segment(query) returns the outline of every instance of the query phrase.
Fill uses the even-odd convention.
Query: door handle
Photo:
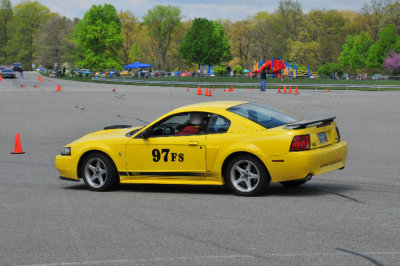
[[[195,146],[199,144],[198,143],[197,141],[189,141],[189,145],[191,146]]]

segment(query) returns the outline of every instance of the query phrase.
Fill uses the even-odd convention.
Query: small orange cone
[[[202,90],[199,86],[197,89],[197,95],[203,95]]]
[[[187,91],[189,91],[189,86],[187,86]]]
[[[208,96],[212,96],[211,88],[210,87],[208,94]]]
[[[39,76],[39,81],[42,82],[43,81],[42,76]]]
[[[56,91],[59,92],[61,91],[61,86],[59,85],[57,85],[57,87]]]
[[[26,153],[22,151],[22,149],[20,137],[19,133],[16,134],[16,139],[15,143],[14,152],[10,153],[13,154],[22,154]]]
[[[326,92],[330,92],[330,89],[326,88]]]
[[[284,94],[288,93],[286,91],[286,86],[284,86],[283,93]]]
[[[292,86],[289,86],[289,89],[288,94],[291,94],[292,92]]]
[[[298,87],[296,85],[295,91],[295,95],[298,95],[299,94],[298,89]]]
[[[20,84],[20,87],[25,87],[24,84]]]
[[[231,86],[229,91],[232,92],[233,92],[233,87]]]
[[[280,87],[279,85],[277,93],[281,93]]]
[[[250,92],[254,91],[252,90],[254,89],[250,88]]]
[[[0,77],[0,83],[2,80],[1,75]]]

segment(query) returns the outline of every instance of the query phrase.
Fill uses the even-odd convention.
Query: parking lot
[[[0,84],[0,265],[303,265],[400,265],[400,140],[400,91],[384,92],[300,90],[298,95],[279,94],[274,90],[261,91],[246,89],[235,89],[232,93],[217,88],[211,97],[197,96],[195,88],[143,86],[116,85],[68,81],[46,78],[40,83],[36,72],[24,72],[25,79],[3,79]],[[116,191],[103,193],[89,192],[82,183],[60,181],[53,161],[64,145],[85,134],[116,124],[142,125],[177,107],[191,103],[215,100],[245,100],[258,102],[281,109],[307,119],[336,115],[342,139],[348,142],[348,156],[346,169],[314,177],[310,182],[299,188],[288,188],[273,183],[263,196],[249,198],[235,196],[225,187],[203,187],[155,185],[123,185]],[[20,134],[24,154],[12,155],[16,133]],[[57,85],[61,86],[61,92],[56,91]]]

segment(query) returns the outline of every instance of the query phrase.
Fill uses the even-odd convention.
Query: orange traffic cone
[[[252,90],[254,89],[250,88],[250,92],[254,91]]]
[[[298,89],[298,87],[296,85],[295,91],[295,95],[298,95],[299,94]]]
[[[0,77],[0,83],[2,80],[1,75]]]
[[[208,96],[212,96],[211,87],[209,90]]]
[[[326,88],[326,92],[330,92],[330,89],[328,88]]]
[[[277,93],[281,93],[280,87],[279,85]]]
[[[189,91],[189,86],[187,86],[187,91]]]
[[[57,85],[57,87],[56,91],[59,92],[61,91],[61,86],[59,85]]]
[[[288,94],[291,94],[292,92],[292,87],[290,85],[289,88]]]
[[[284,86],[283,93],[286,94],[287,93],[286,90],[286,86]]]
[[[42,76],[39,76],[39,81],[42,82],[43,81]]]
[[[22,154],[26,153],[22,151],[22,149],[20,137],[19,133],[16,134],[16,139],[15,143],[14,152],[10,153],[13,154]]]
[[[203,95],[202,90],[199,86],[197,90],[197,95]]]
[[[20,87],[25,87],[24,84],[20,84]]]
[[[229,91],[232,92],[233,92],[233,87],[231,86]]]

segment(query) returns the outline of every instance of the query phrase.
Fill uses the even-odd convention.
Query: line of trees
[[[277,9],[271,13],[262,11],[249,18],[237,21],[225,20],[212,21],[204,18],[197,18],[193,20],[184,20],[180,8],[173,6],[157,6],[150,10],[141,20],[128,10],[118,12],[112,5],[108,4],[92,6],[81,19],[62,17],[37,1],[25,0],[12,7],[10,0],[0,0],[0,65],[20,61],[28,68],[33,64],[52,67],[56,64],[72,67],[76,66],[100,70],[119,69],[124,65],[137,61],[153,64],[157,69],[173,70],[182,69],[195,70],[198,64],[219,64],[224,63],[251,69],[255,60],[274,57],[311,67],[313,71],[330,64],[349,72],[374,71],[382,72],[388,70],[395,73],[400,72],[395,63],[400,51],[399,37],[400,29],[400,0],[371,0],[358,11],[338,10],[312,10],[307,13],[303,12],[300,2],[295,0],[281,0]]]

